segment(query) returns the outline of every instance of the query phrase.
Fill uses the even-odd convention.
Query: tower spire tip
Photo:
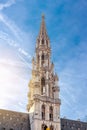
[[[43,15],[42,13],[42,19],[46,18],[45,17],[44,13]]]

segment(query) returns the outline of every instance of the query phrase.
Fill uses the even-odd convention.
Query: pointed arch
[[[52,124],[50,127],[50,130],[54,130],[54,128]]]
[[[48,40],[46,40],[47,48],[48,46]]]
[[[44,124],[42,124],[41,129],[42,130],[44,130]]]
[[[50,84],[49,86],[49,98],[50,96]],[[50,78],[49,79],[50,81]]]
[[[41,82],[41,92],[42,96],[43,94],[45,90],[44,91],[45,87],[45,79],[46,78],[42,77]]]
[[[41,63],[43,66],[44,62],[45,57],[43,53],[41,56]]]
[[[49,120],[52,121],[53,121],[53,107],[51,105],[49,108]]]
[[[44,45],[44,39],[42,39],[42,45]]]
[[[40,57],[38,53],[37,60],[37,61],[39,65]]]
[[[45,120],[45,105],[43,103],[41,110],[42,116],[42,120]]]
[[[43,124],[42,123],[41,130],[46,130],[47,129],[47,125]]]
[[[44,62],[44,55],[43,53],[41,58]]]

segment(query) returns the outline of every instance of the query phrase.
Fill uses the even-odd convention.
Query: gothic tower
[[[45,20],[44,16],[42,16],[42,20],[39,34],[37,38],[36,45],[36,53],[34,58],[33,56],[32,63],[32,77],[29,83],[29,87],[28,100],[29,98],[28,102],[27,109],[30,115],[30,118],[31,130],[46,130],[46,128],[50,128],[50,130],[60,130],[60,106],[61,102],[59,98],[59,92],[60,90],[58,84],[58,78],[57,74],[54,73],[54,65],[55,64],[51,63],[51,54],[50,41],[48,36],[47,33],[44,18]]]

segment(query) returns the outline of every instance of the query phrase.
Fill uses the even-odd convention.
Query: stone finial
[[[42,19],[45,19],[45,16],[46,15],[42,14]]]

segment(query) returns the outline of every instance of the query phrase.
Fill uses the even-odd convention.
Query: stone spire
[[[42,19],[40,28],[39,37],[38,35],[39,39],[41,37],[46,37],[44,38],[48,37],[47,34],[45,22],[45,17],[46,16],[42,15]]]
[[[57,75],[54,74],[54,65],[51,61],[51,52],[50,41],[47,34],[46,28],[44,15],[42,15],[42,19],[41,23],[40,30],[39,34],[37,38],[36,45],[35,57],[32,60],[32,75],[31,79],[29,83],[28,101],[27,109],[29,112],[33,114],[33,120],[31,120],[32,124],[32,126],[31,130],[35,130],[33,129],[40,130],[46,130],[47,127],[51,129],[52,130],[60,130],[60,106],[61,102],[59,98],[59,91],[58,80]],[[50,125],[51,124],[53,125]]]
[[[37,38],[36,47],[36,66],[38,66],[40,68],[45,66],[49,67],[50,63],[51,48],[50,47],[50,41],[47,34],[45,22],[45,17],[46,16],[42,15],[42,19],[40,29],[39,34]]]

